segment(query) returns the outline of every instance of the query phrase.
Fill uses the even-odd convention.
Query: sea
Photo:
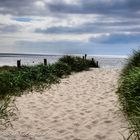
[[[0,54],[0,66],[16,66],[17,64],[17,60],[21,60],[21,64],[24,65],[34,65],[38,64],[43,63],[44,59],[47,59],[47,62],[50,64],[57,62],[57,60],[63,56],[65,55],[59,54],[5,54],[7,53],[3,54],[4,53]],[[127,56],[119,56],[103,55],[90,55],[88,56],[87,54],[87,58],[90,59],[94,58],[96,62],[97,60],[99,65],[102,68],[123,68],[124,66],[127,62]],[[83,57],[82,53],[81,55],[72,54],[75,56],[78,56]]]

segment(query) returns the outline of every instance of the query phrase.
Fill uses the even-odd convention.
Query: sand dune
[[[52,85],[51,89],[45,90],[43,94],[36,93],[25,95],[21,97],[16,98],[15,102],[18,109],[17,115],[18,119],[12,122],[13,128],[10,127],[5,130],[0,132],[0,140],[63,140],[119,140],[123,139],[120,133],[124,134],[126,123],[118,107],[117,97],[115,93],[117,85],[117,81],[119,74],[119,70],[103,69],[91,69],[90,71],[78,73],[72,75],[68,78],[62,79],[60,84]]]

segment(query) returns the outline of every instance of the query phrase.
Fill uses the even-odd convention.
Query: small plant
[[[14,103],[14,98],[12,99],[11,97],[7,96],[2,100],[0,100],[0,130],[6,129],[9,125],[12,126],[11,121],[10,123],[11,118],[10,120],[11,116],[13,119],[16,119],[16,114],[14,113],[18,110],[15,104]]]

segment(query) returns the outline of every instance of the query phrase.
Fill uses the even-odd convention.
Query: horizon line
[[[66,54],[60,53],[0,53],[0,56],[4,56],[13,55],[17,56],[20,55],[32,55],[45,56],[47,55],[50,56],[48,55],[53,56],[54,55],[55,56],[70,55],[75,55],[79,56],[84,55],[87,53],[81,54],[72,54],[64,53]],[[109,57],[113,58],[111,57],[120,58],[128,58],[129,55],[109,55],[97,54],[99,55],[95,54],[87,54],[87,56],[103,57]]]

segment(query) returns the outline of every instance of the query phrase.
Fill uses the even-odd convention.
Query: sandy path
[[[102,69],[92,69],[91,71],[78,73],[72,75],[68,78],[62,79],[60,84],[53,85],[51,89],[46,91],[42,94],[32,94],[24,95],[16,99],[16,104],[19,110],[17,115],[18,119],[13,122],[13,128],[9,128],[6,130],[0,132],[0,140],[49,140],[122,140],[121,132],[122,134],[126,125],[122,116],[118,108],[117,100],[117,96],[115,94],[119,72],[118,70]]]

